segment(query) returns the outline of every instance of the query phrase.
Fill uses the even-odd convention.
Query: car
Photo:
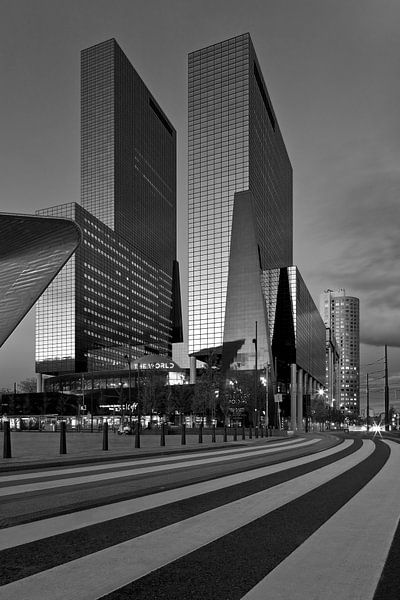
[[[118,428],[117,433],[120,435],[132,435],[133,433],[133,429],[129,426],[131,425],[123,425]]]

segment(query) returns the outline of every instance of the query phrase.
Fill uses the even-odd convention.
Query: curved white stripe
[[[327,521],[312,535],[252,589],[249,593],[244,596],[244,600],[264,600],[269,597],[279,600],[303,600],[307,598],[322,598],[326,600],[372,600],[399,520],[400,479],[398,475],[398,468],[400,461],[400,445],[386,440],[391,450],[389,460],[374,478],[355,496]]]
[[[247,444],[242,448],[224,449],[220,448],[216,449],[211,448],[207,451],[186,453],[180,452],[179,455],[171,456],[156,456],[144,459],[137,458],[137,459],[114,462],[104,462],[100,464],[87,466],[79,466],[71,468],[61,468],[21,473],[14,474],[9,474],[5,473],[0,475],[0,482],[1,484],[13,481],[28,480],[73,474],[85,473],[106,470],[110,470],[132,466],[136,467],[141,465],[156,464],[178,461],[185,459],[195,459],[201,457],[220,454],[225,455],[249,451],[249,445],[245,442],[236,442]],[[270,441],[264,440],[269,446],[280,449],[282,447],[292,445],[306,439],[304,438],[293,438],[293,439]],[[90,461],[90,456],[87,460]]]
[[[77,600],[94,600],[123,586],[233,531],[312,490],[359,463],[372,453],[375,446],[371,440],[363,441],[362,448],[344,459],[275,487],[255,494],[136,538],[4,586],[2,591],[6,600],[20,600],[25,597],[34,600],[42,600],[44,589],[52,589],[52,600],[65,600],[65,591],[68,590],[68,597]]]
[[[210,455],[200,460],[193,460],[172,464],[158,465],[113,472],[106,472],[92,475],[88,474],[76,477],[66,478],[55,480],[46,480],[38,482],[21,484],[7,487],[0,488],[0,497],[5,496],[22,493],[32,492],[91,483],[107,480],[118,479],[162,471],[179,469],[213,463],[230,461],[245,457],[250,457],[272,453],[282,449],[268,446],[261,449],[249,448],[239,455],[235,454],[224,456],[210,457]],[[321,441],[318,439],[312,439],[291,445],[289,449],[310,446]]]
[[[338,453],[355,443],[351,440],[347,440],[342,444],[318,453],[272,465],[251,470],[199,483],[120,502],[37,521],[0,530],[0,551],[12,547],[85,527],[109,520],[148,510],[174,502],[182,500],[249,481],[291,468],[309,463]]]

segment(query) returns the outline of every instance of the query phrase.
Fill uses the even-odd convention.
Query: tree
[[[254,396],[254,374],[249,372],[234,371],[230,373],[230,379],[227,387],[227,391],[230,397],[230,404],[231,411],[236,417],[240,416],[253,426],[254,420],[255,399]]]
[[[203,420],[206,419],[214,418],[216,405],[216,394],[217,384],[214,373],[211,367],[207,366],[207,367],[197,380],[194,389],[194,394],[192,402],[192,409],[194,413],[202,416]]]
[[[318,422],[324,422],[328,419],[329,415],[329,408],[326,403],[324,398],[319,396],[319,395],[311,399],[311,413],[312,419]]]
[[[150,414],[150,416],[155,412],[160,412],[160,411],[165,403],[165,398],[167,390],[166,385],[166,374],[152,371],[148,371],[140,380],[139,397],[142,404],[141,412],[144,414]]]
[[[180,420],[182,420],[182,415],[191,413],[194,395],[194,385],[175,385],[169,387],[167,392],[164,412],[170,416],[171,419],[173,413],[178,412],[180,416]]]

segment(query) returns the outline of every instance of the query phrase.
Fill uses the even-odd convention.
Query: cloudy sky
[[[361,359],[363,372],[382,369],[383,345],[388,344],[392,403],[400,406],[400,234],[400,184],[400,4],[399,0],[191,0],[12,0],[0,0],[0,62],[2,90],[0,97],[0,195],[2,211],[32,213],[38,208],[79,200],[79,70],[80,50],[114,36],[178,130],[179,236],[178,251],[183,275],[186,270],[186,223],[187,53],[246,31],[251,34],[294,170],[294,258],[317,304],[321,290],[344,287],[348,294],[361,298]],[[0,351],[0,388],[34,375],[34,316],[31,312]],[[383,410],[383,380],[373,383],[372,401],[377,411]]]

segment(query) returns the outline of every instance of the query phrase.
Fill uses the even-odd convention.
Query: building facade
[[[340,359],[340,394],[337,405],[345,412],[359,414],[360,406],[360,314],[359,299],[351,296],[347,296],[344,289],[337,290],[327,290],[322,293],[320,299],[320,312],[326,326],[330,327],[339,349]]]
[[[189,354],[223,344],[233,213],[235,194],[249,192],[254,204],[255,222],[259,259],[263,269],[292,265],[292,169],[249,34],[244,34],[189,54],[189,325]]]
[[[65,219],[47,218],[29,215],[21,215],[0,213],[0,346],[4,343],[37,300],[71,256],[79,245],[82,237],[80,228],[75,224]]]
[[[71,218],[82,227],[83,244],[39,301],[37,312],[36,341],[36,370],[41,373],[55,374],[127,368],[127,361],[148,353],[172,356],[172,341],[180,341],[182,335],[178,268],[176,260],[176,133],[170,122],[116,42],[112,39],[84,50],[81,56],[81,205],[73,203],[38,211],[42,214]]]
[[[268,318],[271,353],[275,374],[275,391],[282,394],[282,410],[286,416],[290,415],[293,428],[301,429],[309,401],[325,385],[325,325],[302,277],[296,266],[264,271],[262,275],[262,285]]]

